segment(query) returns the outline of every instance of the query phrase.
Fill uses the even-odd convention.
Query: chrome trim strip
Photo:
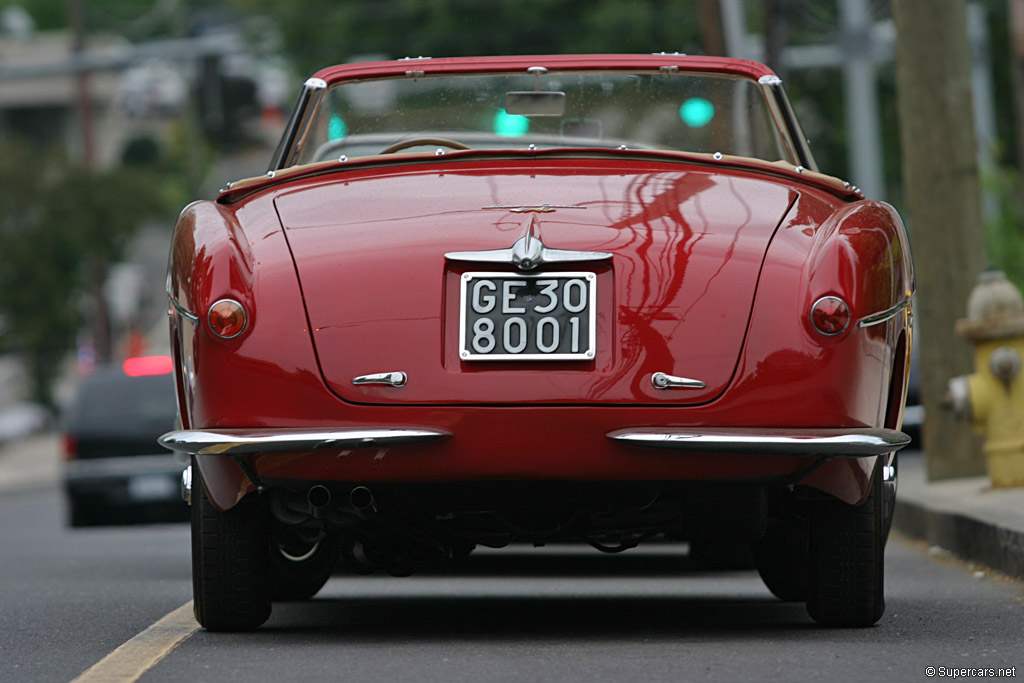
[[[540,205],[493,205],[481,207],[484,210],[507,210],[513,213],[526,213],[530,212],[545,213],[549,213],[554,212],[558,209],[587,209],[587,206],[580,205],[538,204]]]
[[[601,261],[611,259],[613,254],[606,252],[598,252],[566,250],[549,248],[537,237],[531,231],[515,242],[511,248],[481,251],[449,252],[444,255],[447,260],[480,263],[511,263],[520,271],[533,270],[540,266],[550,264]]]
[[[662,372],[655,372],[650,379],[655,389],[662,390],[681,388],[702,389],[706,387],[706,383],[699,380],[669,375]]]
[[[797,120],[783,88],[781,79],[776,80],[769,77],[763,77],[758,81],[765,93],[770,107],[779,118],[777,125],[781,128],[780,132],[788,137],[788,144],[797,157],[794,164],[813,171],[819,171],[810,149],[807,140]]]
[[[606,434],[609,438],[626,445],[694,452],[733,453],[747,455],[782,455],[806,457],[862,457],[882,455],[902,448],[910,443],[910,437],[899,431],[881,428],[730,428],[638,427],[617,430]]]
[[[379,373],[360,376],[353,378],[352,383],[356,385],[371,384],[380,384],[395,387],[401,387],[407,384],[408,378],[407,373],[400,371]]]
[[[179,314],[194,324],[199,324],[201,320],[200,317],[190,312],[179,303],[173,296],[169,296],[169,301],[173,308],[178,311]]]
[[[326,90],[326,83],[320,79],[308,79],[304,84],[290,116],[278,145],[272,157],[268,171],[275,171],[293,165],[296,154],[295,144],[300,140],[303,128],[308,125],[307,113],[314,111],[317,103]]]
[[[449,432],[437,429],[417,428],[342,428],[336,429],[278,428],[259,429],[232,429],[171,431],[161,436],[157,441],[164,447],[173,451],[197,455],[236,455],[278,452],[404,445],[426,442],[450,436]]]
[[[911,299],[908,297],[896,305],[884,311],[864,317],[858,321],[857,326],[863,328],[887,322],[896,316],[911,305]]]

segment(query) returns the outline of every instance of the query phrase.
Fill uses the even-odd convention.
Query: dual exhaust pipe
[[[349,505],[361,519],[365,519],[378,512],[377,503],[373,494],[369,488],[360,485],[353,487],[349,493]],[[326,510],[331,503],[332,497],[330,490],[322,484],[316,484],[307,491],[307,502],[314,518],[322,519]]]

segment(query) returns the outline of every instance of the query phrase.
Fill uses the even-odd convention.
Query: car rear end
[[[181,498],[181,474],[188,462],[182,456],[164,451],[157,443],[157,438],[175,425],[176,404],[170,357],[133,357],[121,365],[100,368],[80,383],[64,416],[63,425],[64,487],[70,525],[129,524],[184,521],[188,519],[188,510]]]
[[[344,130],[358,121],[359,99],[313,99],[329,82],[314,77],[298,110],[320,106],[322,120],[298,124],[267,177],[243,182],[185,210],[176,230],[169,283],[183,429],[163,436],[164,446],[191,456],[196,615],[206,628],[229,630],[257,627],[269,615],[271,599],[315,594],[338,556],[356,573],[384,571],[399,575],[463,556],[477,546],[574,541],[615,553],[656,537],[760,547],[767,582],[778,595],[807,600],[821,623],[868,624],[880,617],[884,495],[894,486],[885,459],[906,442],[899,427],[911,277],[902,226],[892,210],[806,168],[799,135],[763,153],[788,158],[777,163],[720,154],[723,124],[745,118],[751,101],[775,102],[752,116],[759,125],[791,115],[784,100],[764,96],[778,81],[745,63],[722,60],[720,85],[739,107],[699,135],[708,147],[696,152],[601,144],[544,149],[538,144],[475,149],[443,136],[398,131],[398,140],[371,157],[348,160]],[[502,76],[496,94],[552,93],[579,80],[578,103],[620,91],[626,102],[682,72],[645,56],[643,73],[553,74],[520,64],[530,78]],[[470,85],[432,86],[415,64],[350,67],[386,76],[385,101],[399,85],[415,89],[417,103],[445,92],[461,116],[495,95]],[[845,549],[823,542],[850,532],[850,523],[871,525],[870,546],[858,551],[872,574],[827,587],[830,568],[807,578],[808,568],[841,563]],[[646,129],[678,129],[686,87],[644,113]],[[868,586],[855,615],[820,604]],[[575,136],[603,131],[582,115],[570,123]],[[399,159],[390,152],[425,145],[438,147]],[[484,71],[473,59],[439,68]],[[288,152],[300,138],[311,156]],[[243,584],[244,595],[222,589]],[[696,59],[695,71],[714,66]]]

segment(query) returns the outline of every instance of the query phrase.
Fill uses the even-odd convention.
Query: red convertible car
[[[229,184],[216,199],[187,206],[174,231],[168,282],[170,325],[182,429],[162,436],[164,446],[192,456],[187,485],[192,507],[194,598],[197,620],[209,630],[251,630],[268,619],[273,601],[311,597],[341,561],[357,574],[381,571],[401,575],[463,557],[479,546],[581,541],[608,553],[667,538],[707,549],[749,548],[765,584],[781,599],[805,601],[811,618],[825,625],[870,626],[883,612],[883,555],[895,497],[895,452],[909,441],[900,429],[911,343],[913,272],[904,226],[892,206],[865,198],[855,186],[819,172],[777,77],[763,65],[741,60],[658,54],[415,59],[328,67],[307,80],[266,175]]]

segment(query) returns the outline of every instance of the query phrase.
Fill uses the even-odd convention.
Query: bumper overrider
[[[688,452],[781,455],[804,457],[855,458],[888,454],[909,444],[911,438],[898,430],[880,428],[815,428],[793,429],[769,428],[726,428],[638,427],[620,429],[608,433],[607,437],[623,445]],[[451,433],[439,429],[419,428],[271,429],[254,429],[183,430],[170,432],[159,438],[160,444],[173,451],[195,455],[237,455],[418,444],[448,437]]]

